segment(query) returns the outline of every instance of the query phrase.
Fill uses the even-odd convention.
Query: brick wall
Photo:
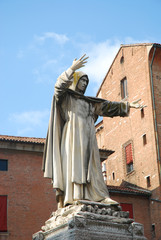
[[[43,178],[43,174],[41,170],[42,160],[42,153],[38,152],[24,151],[4,149],[0,149],[0,159],[8,159],[8,171],[0,171],[0,195],[8,195],[8,236],[0,235],[0,239],[15,240],[19,239],[22,240],[28,240],[32,238],[32,234],[40,230],[40,228],[50,216],[50,214],[57,208],[55,197],[50,180]]]
[[[147,184],[146,177],[150,175],[151,185],[148,189],[152,189],[159,186],[159,181],[158,174],[156,174],[158,168],[157,163],[157,156],[155,140],[155,136],[153,116],[150,83],[148,61],[148,52],[146,46],[136,46],[134,47],[129,47],[121,48],[112,66],[105,79],[98,96],[113,101],[121,101],[120,88],[120,81],[125,77],[127,78],[128,96],[125,100],[131,102],[141,98],[141,103],[148,105],[144,110],[144,116],[142,117],[140,110],[135,109],[131,109],[129,117],[122,118],[118,117],[112,118],[104,118],[103,121],[104,128],[102,132],[104,141],[102,144],[106,148],[116,151],[108,158],[107,179],[107,184],[120,185],[122,180],[122,179],[142,187],[146,188]],[[126,163],[124,157],[123,145],[129,141],[133,142],[133,157],[134,171],[129,174],[126,173]],[[143,135],[146,134],[147,144],[143,145]],[[114,182],[112,179],[111,174],[114,170],[116,177]],[[124,62],[120,63],[121,56],[124,56]]]
[[[154,224],[155,228],[155,238],[152,239],[161,239],[161,210],[161,186],[159,186],[159,187],[153,190],[152,193],[151,201],[150,205],[151,213],[151,223]]]
[[[98,96],[113,101],[121,101],[121,91],[120,82],[125,76],[127,79],[127,84],[128,96],[125,100],[131,102],[140,98],[142,104],[146,104],[148,106],[142,111],[135,109],[131,109],[129,117],[122,118],[118,117],[114,118],[103,118],[104,130],[98,134],[103,134],[103,137],[99,136],[99,139],[104,139],[99,147],[106,146],[104,147],[116,151],[108,159],[106,163],[107,169],[107,184],[119,186],[123,180],[147,189],[152,191],[152,197],[157,201],[151,201],[151,224],[155,223],[156,232],[156,236],[153,236],[153,239],[157,239],[161,238],[161,231],[159,226],[161,225],[161,199],[160,182],[159,171],[160,163],[158,160],[157,141],[156,140],[158,136],[159,149],[161,153],[161,48],[157,46],[152,67],[152,71],[154,91],[154,95],[156,110],[156,115],[153,106],[153,98],[151,85],[150,68],[149,66],[152,60],[154,49],[150,44],[140,44],[134,45],[122,46],[119,51],[110,68],[98,93]],[[128,142],[132,142],[133,152],[133,171],[127,173],[124,147]],[[155,115],[156,117],[157,127],[157,135],[155,131]],[[115,179],[113,179],[113,173],[115,173]],[[143,141],[146,136],[146,143]],[[148,180],[150,180],[150,184],[148,184]]]
[[[158,154],[157,156],[160,156],[161,150],[161,48],[156,48],[155,52],[153,47],[150,52],[149,57],[150,63],[152,62],[152,58],[154,55],[154,60],[152,64],[152,81],[154,92],[154,101],[155,105],[153,109],[154,117],[155,120],[156,118],[156,136],[155,134],[156,140],[156,150]],[[152,192],[151,211],[151,216],[152,222],[155,226],[156,232],[155,238],[157,239],[161,238],[161,189],[161,185],[155,187]],[[160,169],[160,161],[159,157],[157,157],[158,163],[158,168],[156,172],[157,175],[161,174]]]
[[[150,240],[152,236],[151,227],[150,214],[150,210],[149,206],[150,202],[149,203],[149,198],[143,196],[131,195],[119,193],[116,193],[110,192],[110,197],[116,201],[120,203],[128,203],[132,204],[134,217],[135,222],[138,222],[144,225],[144,231],[145,237]]]
[[[156,127],[157,132],[156,139],[158,136],[159,152],[160,154],[161,152],[161,48],[156,48],[156,50],[155,52],[153,47],[149,55],[150,64],[152,62],[152,58],[154,55],[154,60],[152,64],[152,80],[154,92],[154,110],[155,108],[154,115],[155,120],[156,118],[157,127]],[[161,162],[157,163],[160,164],[160,163]]]

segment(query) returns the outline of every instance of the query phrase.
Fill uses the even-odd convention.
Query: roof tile
[[[0,135],[0,141],[9,141],[16,142],[27,143],[31,143],[44,144],[45,142],[45,138],[40,138],[28,137],[12,136],[4,135]]]
[[[132,194],[143,195],[150,196],[151,194],[151,192],[145,189],[137,187],[138,188],[127,187],[121,186],[117,186],[107,185],[109,192],[120,192],[124,193],[122,192],[129,194],[127,193]]]

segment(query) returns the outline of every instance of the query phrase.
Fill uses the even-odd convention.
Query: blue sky
[[[36,137],[46,137],[51,102],[54,91],[54,85],[57,78],[60,74],[70,66],[74,58],[78,58],[85,52],[89,57],[88,63],[82,70],[89,75],[90,83],[86,95],[95,96],[96,92],[121,44],[125,44],[149,42],[161,43],[161,32],[160,28],[161,18],[161,0],[155,0],[86,0],[76,1],[69,0],[0,0],[0,85],[1,89],[0,100],[0,135],[6,135]]]

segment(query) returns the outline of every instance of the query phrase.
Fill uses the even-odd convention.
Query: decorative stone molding
[[[53,212],[49,220],[46,221],[44,226],[40,229],[43,229],[37,233],[33,234],[33,240],[41,240],[68,239],[73,240],[77,239],[82,240],[87,239],[110,239],[127,240],[134,239],[145,240],[143,231],[143,227],[141,224],[133,222],[133,219],[129,219],[129,213],[122,211],[121,207],[117,205],[111,205],[94,202],[79,200],[73,204],[61,209],[59,209],[55,212]]]

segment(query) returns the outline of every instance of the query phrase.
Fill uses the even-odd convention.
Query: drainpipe
[[[157,146],[158,163],[158,165],[159,177],[161,183],[161,171],[160,156],[159,144],[158,133],[157,127],[156,112],[155,100],[154,93],[153,78],[152,71],[152,67],[153,63],[156,50],[156,46],[155,44],[153,45],[154,49],[153,54],[150,66],[151,83],[152,93],[153,110],[154,117],[155,133],[156,140]]]

